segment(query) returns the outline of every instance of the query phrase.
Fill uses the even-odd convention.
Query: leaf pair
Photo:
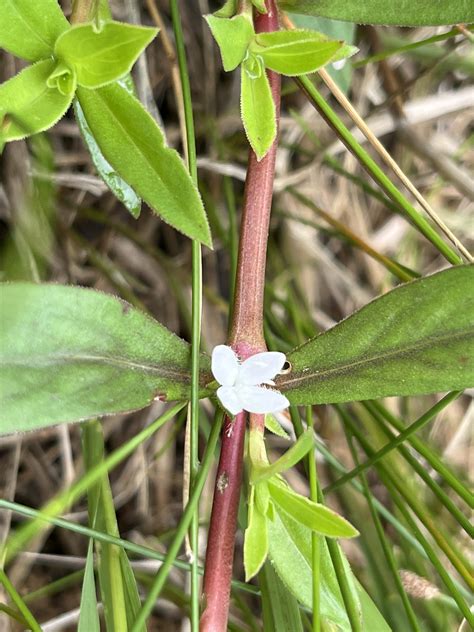
[[[263,436],[260,432],[251,431],[249,437],[250,477],[250,489],[248,509],[248,525],[245,532],[244,551],[244,563],[247,581],[260,570],[268,554],[269,546],[269,523],[273,522],[278,514],[286,514],[308,529],[322,535],[333,538],[350,538],[358,535],[357,529],[335,512],[323,505],[315,502],[294,492],[279,474],[292,467],[304,457],[314,446],[312,430],[308,429],[288,451],[272,465],[268,465]]]
[[[264,157],[275,140],[277,131],[275,106],[266,70],[271,70],[287,76],[295,76],[314,72],[329,62],[340,60],[353,54],[356,49],[339,41],[329,39],[324,34],[313,31],[297,30],[255,34],[250,17],[246,14],[240,14],[230,18],[211,15],[205,17],[220,49],[224,70],[231,71],[241,65],[241,114],[245,131],[251,146],[259,161]]]
[[[129,72],[139,55],[157,34],[156,29],[111,22],[104,23],[99,31],[92,23],[70,27],[54,0],[48,1],[27,6],[25,2],[8,2],[0,17],[0,44],[15,54],[28,60],[37,62],[0,86],[0,139],[4,142],[20,139],[46,130],[53,125],[65,114],[73,99],[77,85],[87,88],[97,88],[115,81]]]
[[[0,325],[0,433],[32,430],[64,421],[71,422],[145,407],[159,394],[168,400],[189,398],[189,346],[155,321],[119,299],[83,288],[20,283],[0,285],[2,307]],[[321,404],[354,401],[396,395],[415,395],[474,387],[474,301],[468,289],[474,284],[474,265],[455,267],[401,286],[380,297],[331,329],[287,354],[292,370],[276,379],[276,385],[294,405]],[[203,355],[201,367],[201,398],[213,393],[205,386],[212,382],[209,357]],[[269,466],[256,454],[255,483],[267,468],[272,466],[271,475],[281,473],[280,464]],[[300,458],[307,439],[303,439],[283,457],[284,470],[293,457]]]
[[[7,0],[0,13],[0,46],[29,61],[37,62],[0,86],[0,145],[47,130],[65,114],[76,94],[79,102],[75,109],[80,127],[97,169],[111,189],[136,218],[140,211],[141,197],[171,225],[186,235],[211,247],[211,235],[201,198],[179,155],[166,145],[163,133],[137,99],[117,81],[128,73],[140,54],[156,35],[158,29],[136,26],[107,20],[73,26],[69,25],[55,0],[31,3],[26,0]]]

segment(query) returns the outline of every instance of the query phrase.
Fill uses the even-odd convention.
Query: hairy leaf
[[[292,516],[292,518],[318,534],[324,535],[328,537],[343,538],[350,538],[358,535],[358,531],[346,520],[334,511],[323,505],[312,501],[294,492],[281,481],[273,479],[268,482],[271,497],[281,510]]]
[[[99,31],[93,24],[82,24],[72,27],[58,38],[55,45],[55,56],[76,70],[78,85],[87,88],[98,88],[114,81],[128,73],[140,54],[158,33],[158,29],[108,21],[103,24]]]
[[[287,440],[290,440],[290,436],[288,434],[273,415],[267,414],[265,417],[265,428],[269,431],[278,436]]]
[[[124,205],[136,220],[139,216],[141,211],[141,199],[134,190],[116,171],[104,157],[88,125],[79,102],[76,98],[73,103],[75,116],[84,141],[89,151],[92,161],[100,176],[114,194]]]
[[[56,39],[65,31],[69,29],[70,25],[59,7],[57,0],[2,0],[0,8],[0,47],[19,57],[29,61],[35,61],[52,56]]]
[[[88,289],[68,286],[19,283],[1,285],[0,358],[0,434],[31,430],[58,423],[83,420],[103,415],[139,409],[149,404],[157,395],[169,400],[188,398],[190,382],[188,369],[190,358],[189,345],[148,316],[115,297]],[[209,369],[209,360],[203,359],[203,368]]]
[[[65,113],[71,104],[75,82],[74,76],[64,71],[50,81],[51,87],[48,86],[48,80],[56,69],[56,62],[52,60],[45,60],[29,66],[13,77],[0,85],[0,143],[21,139],[48,129],[56,123]],[[64,86],[63,92],[58,89],[59,85]]]
[[[166,221],[175,228],[191,238],[197,239],[210,247],[212,242],[205,212],[200,196],[182,160],[176,151],[166,146],[163,134],[155,122],[139,101],[118,84],[112,84],[96,90],[78,89],[77,96],[84,113],[87,123],[105,158],[126,182]]]
[[[301,603],[310,608],[312,607],[312,589],[311,538],[310,531],[283,511],[275,514],[273,521],[268,521],[269,543],[269,556],[280,578]],[[337,625],[340,632],[351,632],[351,626],[346,614],[343,600],[325,539],[320,536],[320,608],[322,620],[326,623],[330,622]],[[355,600],[360,602],[363,623],[362,629],[366,631],[391,632],[389,628],[373,602],[359,583],[353,576],[348,563],[346,562],[346,573],[351,576],[350,585],[355,584],[356,588]]]
[[[254,29],[251,20],[245,15],[240,14],[230,19],[217,17],[210,15],[204,16],[219,47],[222,59],[223,65],[225,71],[232,71],[242,62],[246,54],[250,42],[254,36]]]
[[[314,72],[332,60],[340,59],[340,52],[343,46],[343,42],[330,40],[322,34],[311,31],[296,30],[292,31],[280,31],[257,34],[250,47],[250,52],[261,57],[266,67],[284,75],[293,76]],[[352,47],[346,47],[346,53],[351,54],[353,51]]]
[[[257,574],[265,561],[268,551],[268,541],[267,518],[259,509],[255,499],[255,489],[253,485],[251,488],[248,510],[248,525],[245,531],[244,550],[244,564],[246,581],[248,581]]]
[[[357,51],[357,47],[351,47],[354,42],[354,37],[356,30],[356,25],[352,23],[299,14],[290,14],[289,17],[295,26],[304,29],[310,29],[323,34],[334,40],[343,40],[345,43],[338,53],[350,50]],[[343,92],[347,93],[351,84],[352,72],[352,63],[344,63],[337,59],[337,54],[326,67],[326,70],[335,81]],[[351,56],[347,54],[345,57]],[[334,62],[341,62],[334,64]]]
[[[334,403],[399,395],[404,396],[460,389],[474,385],[474,296],[470,290],[474,283],[474,265],[454,267],[425,278],[402,285],[370,303],[328,331],[311,340],[288,354],[288,361],[292,363],[292,372],[277,379],[277,385],[293,404]]]
[[[452,0],[446,1],[434,0],[399,0],[398,2],[388,3],[383,0],[366,0],[362,3],[358,0],[278,0],[278,4],[283,10],[364,24],[378,24],[407,26],[440,25],[462,23],[469,23],[474,21],[474,7],[472,3],[465,0]]]
[[[263,64],[258,58],[252,56],[242,64],[241,79],[241,115],[245,131],[249,142],[258,159],[261,160],[266,154],[272,145],[276,137],[276,114],[270,86]]]

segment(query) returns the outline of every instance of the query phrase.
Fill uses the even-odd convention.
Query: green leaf
[[[289,16],[294,25],[300,28],[313,30],[322,33],[332,39],[341,40],[345,42],[338,54],[350,51],[351,46],[354,42],[354,38],[356,30],[355,24],[334,20],[304,15],[294,14],[290,14]],[[340,67],[331,63],[326,66],[326,70],[344,93],[347,93],[351,85],[352,73],[352,64],[346,63]],[[354,52],[359,49],[353,47]],[[336,58],[330,62],[338,61]],[[345,55],[346,58],[351,55]]]
[[[288,434],[272,414],[266,414],[265,417],[265,428],[274,434],[289,441],[290,437]]]
[[[225,71],[232,71],[242,62],[246,55],[248,47],[255,34],[252,22],[248,16],[240,14],[230,19],[217,17],[210,15],[204,16],[219,47],[222,59],[223,65]]]
[[[266,467],[258,467],[258,465],[252,468],[250,483],[255,484],[267,480],[274,476],[291,468],[303,458],[314,446],[314,434],[312,429],[307,429],[298,439],[277,461]]]
[[[275,107],[270,86],[262,61],[258,57],[251,56],[242,64],[241,77],[241,115],[245,131],[249,142],[258,159],[261,160],[266,154],[275,140],[277,131]]]
[[[99,31],[93,24],[80,24],[71,28],[59,37],[55,45],[55,56],[76,70],[78,85],[87,88],[98,88],[114,81],[127,74],[141,53],[156,36],[158,29],[109,21],[103,24]]]
[[[0,47],[5,49],[14,55],[29,61],[35,61],[52,56],[56,39],[70,27],[56,0],[2,0],[0,14]]]
[[[9,80],[0,85],[0,143],[21,139],[48,129],[56,123],[67,111],[72,101],[72,94],[64,94],[58,90],[57,86],[50,87],[46,84],[49,78],[56,71],[56,63],[52,60],[45,60],[27,67]],[[74,77],[62,74],[56,81],[74,84]]]
[[[405,284],[378,298],[328,331],[311,340],[288,354],[288,360],[292,365],[292,371],[276,380],[277,388],[281,389],[293,404],[318,404],[370,399],[396,395],[403,396],[462,389],[474,385],[474,296],[467,290],[474,285],[474,265],[453,267],[428,277]]]
[[[100,632],[100,624],[97,606],[97,601],[95,584],[94,569],[93,540],[90,539],[88,547],[84,576],[83,580],[80,607],[80,613],[78,625],[78,632]]]
[[[252,4],[260,13],[265,14],[267,13],[266,5],[265,4],[265,0],[252,0]]]
[[[129,94],[118,83],[94,90],[78,88],[77,95],[88,125],[106,159],[127,183],[168,223],[192,239],[196,239],[211,247],[211,236],[205,212],[199,193],[178,153],[165,145],[165,140],[163,134],[153,119],[136,98]]]
[[[322,34],[312,31],[295,30],[291,31],[280,31],[258,34],[250,46],[250,52],[261,57],[266,67],[284,75],[293,76],[314,72],[330,61],[340,58],[337,54],[343,46],[342,42],[330,40]]]
[[[359,533],[350,523],[334,511],[323,505],[312,501],[294,492],[281,480],[273,479],[268,484],[271,497],[281,510],[292,516],[293,519],[315,532],[328,537],[343,538],[349,538],[357,536]]]
[[[222,7],[218,10],[214,12],[215,17],[229,18],[233,17],[236,13],[238,8],[238,0],[226,0]]]
[[[472,3],[464,0],[435,1],[431,0],[399,0],[398,2],[388,3],[383,0],[366,0],[362,3],[358,0],[278,0],[279,6],[282,10],[353,22],[359,24],[379,24],[405,26],[440,25],[445,25],[461,23],[469,23],[474,21],[474,7]]]
[[[158,395],[169,400],[188,398],[190,385],[189,367],[190,346],[148,316],[115,297],[88,289],[56,285],[39,285],[20,283],[0,285],[2,307],[0,325],[0,434],[31,430],[62,422],[85,420],[98,416],[134,410],[147,406]],[[203,359],[203,368],[209,372],[209,359]]]
[[[84,141],[89,151],[92,161],[100,176],[114,194],[124,205],[136,220],[139,216],[141,211],[141,199],[130,185],[126,182],[121,177],[105,158],[102,153],[88,125],[79,102],[76,98],[73,103],[75,116]]]
[[[284,512],[276,512],[274,520],[268,522],[269,544],[269,555],[274,567],[282,581],[304,606],[312,609],[312,592],[311,531]],[[320,608],[322,621],[326,624],[331,623],[338,626],[338,632],[351,632],[351,626],[349,622],[335,572],[325,539],[321,536],[319,540],[320,554]],[[390,629],[373,602],[353,575],[346,560],[346,573],[351,575],[351,583],[355,584],[357,593],[356,599],[360,600],[363,624],[362,629],[366,632],[390,632]]]
[[[49,76],[46,82],[48,88],[57,89],[62,95],[67,96],[72,100],[76,89],[77,81],[77,77],[72,69],[62,62],[59,62]]]
[[[248,525],[245,531],[244,548],[244,557],[245,579],[248,581],[257,574],[265,561],[268,551],[268,541],[267,518],[259,509],[255,500],[255,488],[252,484],[251,489],[248,510]]]

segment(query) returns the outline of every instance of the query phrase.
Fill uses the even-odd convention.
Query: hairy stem
[[[232,321],[230,330],[229,343],[239,356],[243,359],[266,349],[263,331],[263,312],[266,256],[277,144],[277,139],[263,160],[258,161],[254,152],[250,150],[245,187]],[[240,413],[232,422],[229,418],[225,420],[220,459],[217,474],[207,548],[203,590],[203,601],[204,609],[200,624],[201,632],[224,632],[227,627],[236,525],[242,475],[244,441],[246,425],[246,413]],[[256,33],[278,30],[278,14],[273,0],[266,0],[267,13],[263,15],[257,14],[254,21]],[[268,71],[269,79],[275,104],[278,124],[280,100],[280,75]],[[264,415],[251,415],[250,425],[263,431]]]

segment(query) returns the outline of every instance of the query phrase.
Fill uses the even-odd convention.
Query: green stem
[[[41,531],[43,522],[62,513],[87,491],[90,486],[98,482],[107,472],[115,467],[139,447],[138,446],[150,437],[163,425],[178,413],[187,404],[177,403],[159,418],[136,435],[125,444],[109,455],[99,464],[87,473],[71,487],[53,498],[41,511],[42,516],[35,519],[21,528],[9,538],[0,551],[0,557],[5,552],[6,561],[10,560],[36,535]]]
[[[154,579],[151,587],[133,626],[131,632],[139,632],[145,624],[166,581],[169,572],[178,553],[194,515],[203,488],[210,468],[214,458],[214,452],[217,445],[221,428],[223,415],[219,412],[215,418],[207,444],[201,466],[199,470],[191,496],[182,516],[174,538],[169,548],[165,559],[159,571]]]
[[[304,76],[295,79],[296,83],[306,95],[311,102],[348,148],[358,159],[372,178],[376,181],[389,197],[403,209],[412,222],[418,229],[437,249],[449,262],[455,265],[463,263],[462,259],[438,234],[429,223],[409,202],[391,181],[363,147],[359,144],[349,130],[329,105],[308,77]]]
[[[41,632],[41,627],[33,616],[20,595],[15,588],[2,568],[0,568],[0,582],[4,587],[5,591],[9,594],[11,600],[15,605],[32,632]]]
[[[312,632],[320,632],[321,628],[320,613],[320,542],[319,537],[313,530],[311,533],[312,557],[312,587],[313,607]],[[307,460],[308,464],[310,491],[310,497],[312,501],[318,503],[318,482],[316,464],[316,454],[313,448],[308,455]],[[312,411],[312,406],[306,407],[306,420],[308,428],[313,426]]]
[[[202,267],[201,244],[196,240],[192,241],[192,352],[190,423],[190,490],[194,486],[199,468],[198,448],[199,438],[199,362],[201,331],[202,299]],[[170,0],[171,16],[175,38],[180,79],[182,90],[185,125],[186,131],[187,161],[190,174],[197,188],[198,184],[197,163],[191,92],[182,27],[179,9],[177,0]],[[192,552],[191,589],[191,628],[193,632],[197,631],[199,627],[199,583],[198,564],[199,506],[197,502],[192,519],[190,529],[190,540]]]
[[[0,508],[30,518],[45,522],[53,525],[106,544],[115,545],[135,555],[154,560],[163,561],[166,559],[166,555],[148,547],[112,535],[87,526],[64,519],[45,516],[42,512],[27,506],[11,501],[0,499]],[[253,586],[233,579],[233,586],[237,589],[255,596],[259,594],[259,590]],[[172,564],[176,568],[187,572],[191,572],[191,564],[183,560],[175,559]],[[55,585],[55,581],[48,586],[25,596],[25,602],[40,596],[47,588],[51,589]],[[83,570],[77,572],[77,578],[83,577]],[[198,567],[200,575],[203,575],[203,567]],[[57,581],[62,582],[64,578]]]
[[[455,391],[447,395],[425,413],[416,421],[405,429],[392,441],[376,452],[366,461],[360,464],[355,468],[325,488],[323,493],[327,494],[332,492],[366,470],[371,467],[390,452],[406,441],[413,434],[422,428],[450,403],[459,397],[461,391]]]

